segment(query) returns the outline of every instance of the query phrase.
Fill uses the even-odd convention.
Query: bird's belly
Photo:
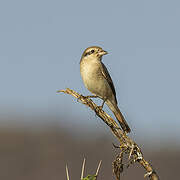
[[[98,68],[92,67],[92,65],[88,66],[87,63],[85,69],[81,69],[81,75],[84,83],[86,87],[89,91],[95,95],[96,95],[103,99],[107,98],[112,93],[108,83],[107,82],[107,81],[103,76]]]

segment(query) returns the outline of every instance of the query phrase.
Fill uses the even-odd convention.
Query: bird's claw
[[[98,106],[94,109],[99,112],[100,111],[102,111],[103,107],[102,106]]]
[[[81,98],[87,98],[85,99],[92,98],[97,98],[98,96],[93,95],[85,96],[81,95],[77,98],[77,102],[79,102]]]
[[[77,98],[77,102],[80,102],[82,97],[83,99],[84,97],[85,96],[81,95]]]

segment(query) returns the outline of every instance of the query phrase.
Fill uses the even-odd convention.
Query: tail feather
[[[129,133],[130,133],[131,130],[123,116],[119,109],[117,110],[119,111],[114,112],[114,114],[116,117],[116,118],[118,121],[124,132]]]
[[[122,114],[117,105],[112,103],[111,101],[107,100],[106,103],[111,110],[114,114],[119,123],[122,128],[124,132],[129,133],[130,133],[131,130],[125,119]]]

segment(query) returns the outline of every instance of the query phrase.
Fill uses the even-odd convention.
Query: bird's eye
[[[91,50],[91,53],[94,53],[94,50]]]

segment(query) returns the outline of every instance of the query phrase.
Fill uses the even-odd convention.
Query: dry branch
[[[89,107],[94,111],[95,111],[96,115],[102,119],[104,123],[106,123],[109,127],[114,136],[117,138],[120,144],[121,145],[117,148],[120,148],[121,151],[119,155],[118,155],[113,163],[113,171],[115,175],[117,180],[121,179],[120,178],[120,174],[123,170],[122,163],[123,154],[128,154],[129,156],[129,164],[131,164],[137,162],[146,169],[146,175],[145,173],[144,177],[149,177],[150,180],[159,180],[159,178],[157,174],[148,161],[145,160],[141,151],[141,150],[136,143],[123,132],[115,121],[104,111],[91,100],[91,99],[81,95],[74,91],[68,88],[65,90],[61,90],[57,92],[61,92],[72,95],[73,96],[78,99],[78,101],[84,104]]]

